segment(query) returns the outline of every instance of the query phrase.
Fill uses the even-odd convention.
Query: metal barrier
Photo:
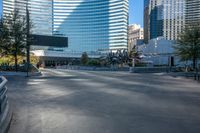
[[[12,114],[10,109],[8,100],[7,91],[8,90],[6,86],[7,80],[5,77],[0,77],[0,133],[5,133],[7,130],[9,126],[9,122],[10,124]]]

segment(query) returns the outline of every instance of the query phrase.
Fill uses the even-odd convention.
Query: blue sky
[[[130,7],[129,15],[130,19],[129,17],[129,23],[132,24],[134,23],[139,24],[142,26],[143,26],[143,1],[145,0],[129,0],[129,9]],[[0,0],[0,14],[2,14],[2,0]]]
[[[134,24],[132,23],[140,24],[143,28],[143,10],[144,0],[129,0],[129,24]]]
[[[2,13],[2,0],[0,0],[0,16]]]

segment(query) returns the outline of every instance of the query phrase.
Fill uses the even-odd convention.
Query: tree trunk
[[[196,58],[193,58],[193,68],[195,71],[196,67]]]
[[[195,74],[194,75],[194,79],[197,80],[198,76],[198,72],[197,63],[197,59],[195,58],[193,58],[193,67]]]
[[[18,69],[18,64],[17,51],[18,50],[16,46],[14,54],[15,62],[15,70],[17,73]]]

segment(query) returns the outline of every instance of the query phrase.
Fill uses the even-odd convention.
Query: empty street
[[[31,77],[27,78],[22,76],[15,77],[9,76],[7,77],[9,81],[7,85],[9,90],[8,94],[11,102],[13,112],[13,116],[10,128],[9,133],[200,133],[200,86],[197,82],[187,79],[172,77],[165,74],[133,74],[126,72],[105,72],[79,71],[63,70],[47,69],[43,71],[43,75],[38,77]]]

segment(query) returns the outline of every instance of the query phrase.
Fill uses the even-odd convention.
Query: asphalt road
[[[34,77],[28,78],[20,77],[8,77],[9,81],[8,85],[9,89],[9,97],[13,107],[13,118],[9,132],[10,133],[200,133],[200,84],[194,81],[187,79],[175,78],[160,74],[131,74],[127,72],[99,72],[79,71],[57,70],[49,70],[51,69],[43,71],[44,75],[40,77]]]

